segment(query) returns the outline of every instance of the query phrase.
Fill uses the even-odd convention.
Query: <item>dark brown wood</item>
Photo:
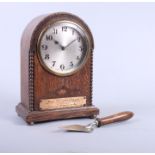
[[[92,35],[88,27],[81,19],[74,15],[66,13],[54,13],[56,14],[45,15],[38,17],[31,21],[26,28],[23,34],[21,42],[21,103],[17,106],[16,110],[18,114],[22,117],[29,123],[31,121],[35,122],[49,120],[62,119],[80,117],[90,117],[98,114],[99,112],[98,108],[94,107],[92,104],[92,77],[93,53],[94,43]],[[46,27],[50,24],[52,24],[60,20],[69,20],[78,23],[82,27],[83,27],[86,33],[89,37],[89,41],[90,47],[89,46],[90,53],[87,61],[83,68],[76,73],[72,75],[64,77],[61,77],[53,74],[44,69],[40,63],[37,53],[37,45],[39,36],[45,27]],[[71,108],[65,109],[55,110],[41,111],[39,107],[39,102],[40,104],[41,99],[49,99],[69,97],[76,97],[78,96],[86,96],[86,107],[83,107],[72,110]]]
[[[112,115],[107,117],[101,118],[97,118],[98,124],[99,127],[104,125],[113,123],[127,120],[133,117],[134,113],[132,112],[127,111],[125,112],[121,112],[117,114]]]
[[[29,124],[33,123],[34,122],[39,122],[48,121],[64,119],[77,118],[87,117],[95,115],[98,115],[99,111],[98,112],[94,106],[90,106],[78,108],[62,109],[43,111],[35,111],[29,112],[20,102],[16,108],[18,114]]]

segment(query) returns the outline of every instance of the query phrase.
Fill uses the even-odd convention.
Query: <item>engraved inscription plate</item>
[[[79,97],[71,97],[65,98],[49,99],[42,99],[40,103],[40,109],[43,110],[49,110],[56,109],[65,108],[80,107],[84,107],[82,106],[86,105],[86,98],[85,96],[81,96]]]

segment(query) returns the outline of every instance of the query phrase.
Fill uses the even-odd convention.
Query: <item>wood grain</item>
[[[134,113],[129,111],[124,111],[126,112],[121,112],[107,117],[101,118],[97,118],[98,124],[99,127],[104,125],[113,123],[118,122],[124,121],[129,119],[133,117]]]
[[[55,110],[41,111],[33,111],[31,112],[27,110],[28,109],[24,107],[22,103],[21,103],[17,105],[16,110],[19,116],[20,116],[29,124],[34,123],[47,121],[60,120],[64,119],[79,118],[87,117],[90,118],[94,118],[91,116],[98,115],[99,111],[96,107],[92,106],[82,107],[78,108],[60,109]]]
[[[26,28],[23,34],[21,42],[21,102],[17,108],[17,112],[20,116],[24,117],[22,113],[25,113],[27,117],[28,117],[32,111],[33,113],[38,111],[40,115],[46,115],[46,110],[44,113],[40,113],[40,107],[39,107],[41,100],[46,99],[50,99],[81,96],[86,96],[86,104],[89,108],[88,109],[92,106],[92,76],[93,56],[93,52],[94,44],[93,37],[90,30],[86,24],[78,17],[74,15],[67,13],[63,13],[58,13],[40,16],[31,21]],[[60,20],[68,20],[76,23],[83,27],[88,37],[89,47],[89,56],[87,61],[84,67],[76,73],[72,75],[64,77],[60,77],[56,75],[52,74],[43,68],[39,60],[37,52],[38,52],[37,45],[39,37],[44,28],[51,24],[52,24]],[[98,108],[93,107],[94,111],[89,113],[89,111],[85,110],[85,116],[91,116],[95,115],[99,112]],[[47,111],[48,114],[51,113],[49,116],[45,116],[47,120],[53,120],[58,118],[51,114],[54,112],[52,109],[51,111]],[[67,111],[65,112],[69,113],[70,109],[64,109]],[[78,118],[80,114],[84,116],[83,112],[78,114]],[[75,113],[72,113],[73,117],[75,117]],[[64,120],[63,115],[59,115],[63,118]],[[59,110],[58,113],[62,113]],[[18,108],[22,106],[23,108]],[[22,112],[25,110],[27,112]],[[71,118],[71,113],[69,117]],[[36,120],[37,122],[37,118],[35,116]],[[35,121],[35,119],[32,120]]]

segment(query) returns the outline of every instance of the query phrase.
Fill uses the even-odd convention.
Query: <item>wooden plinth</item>
[[[32,112],[27,110],[20,102],[16,107],[16,111],[20,117],[21,116],[28,124],[34,124],[32,123],[47,121],[58,120],[62,119],[77,118],[86,117],[93,118],[94,116],[99,114],[99,109],[93,106],[89,106],[77,108],[71,108],[63,109],[40,111],[32,111]]]

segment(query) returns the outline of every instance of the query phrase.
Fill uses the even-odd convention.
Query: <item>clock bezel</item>
[[[76,73],[83,68],[87,61],[89,56],[92,51],[93,50],[91,46],[91,42],[88,34],[86,28],[85,30],[85,26],[84,28],[79,21],[65,20],[61,19],[59,20],[52,22],[54,21],[52,21],[47,24],[43,29],[39,35],[37,42],[37,54],[40,62],[42,66],[45,69],[49,72],[55,75],[64,77],[67,76],[72,75]],[[55,25],[59,24],[60,23],[71,24],[73,28],[77,30],[80,34],[84,40],[84,43],[86,47],[85,55],[81,63],[79,64],[81,65],[76,66],[76,68],[72,71],[67,73],[63,73],[57,72],[51,69],[49,69],[49,68],[45,63],[42,58],[40,48],[42,38],[44,35],[48,30],[50,28]]]

